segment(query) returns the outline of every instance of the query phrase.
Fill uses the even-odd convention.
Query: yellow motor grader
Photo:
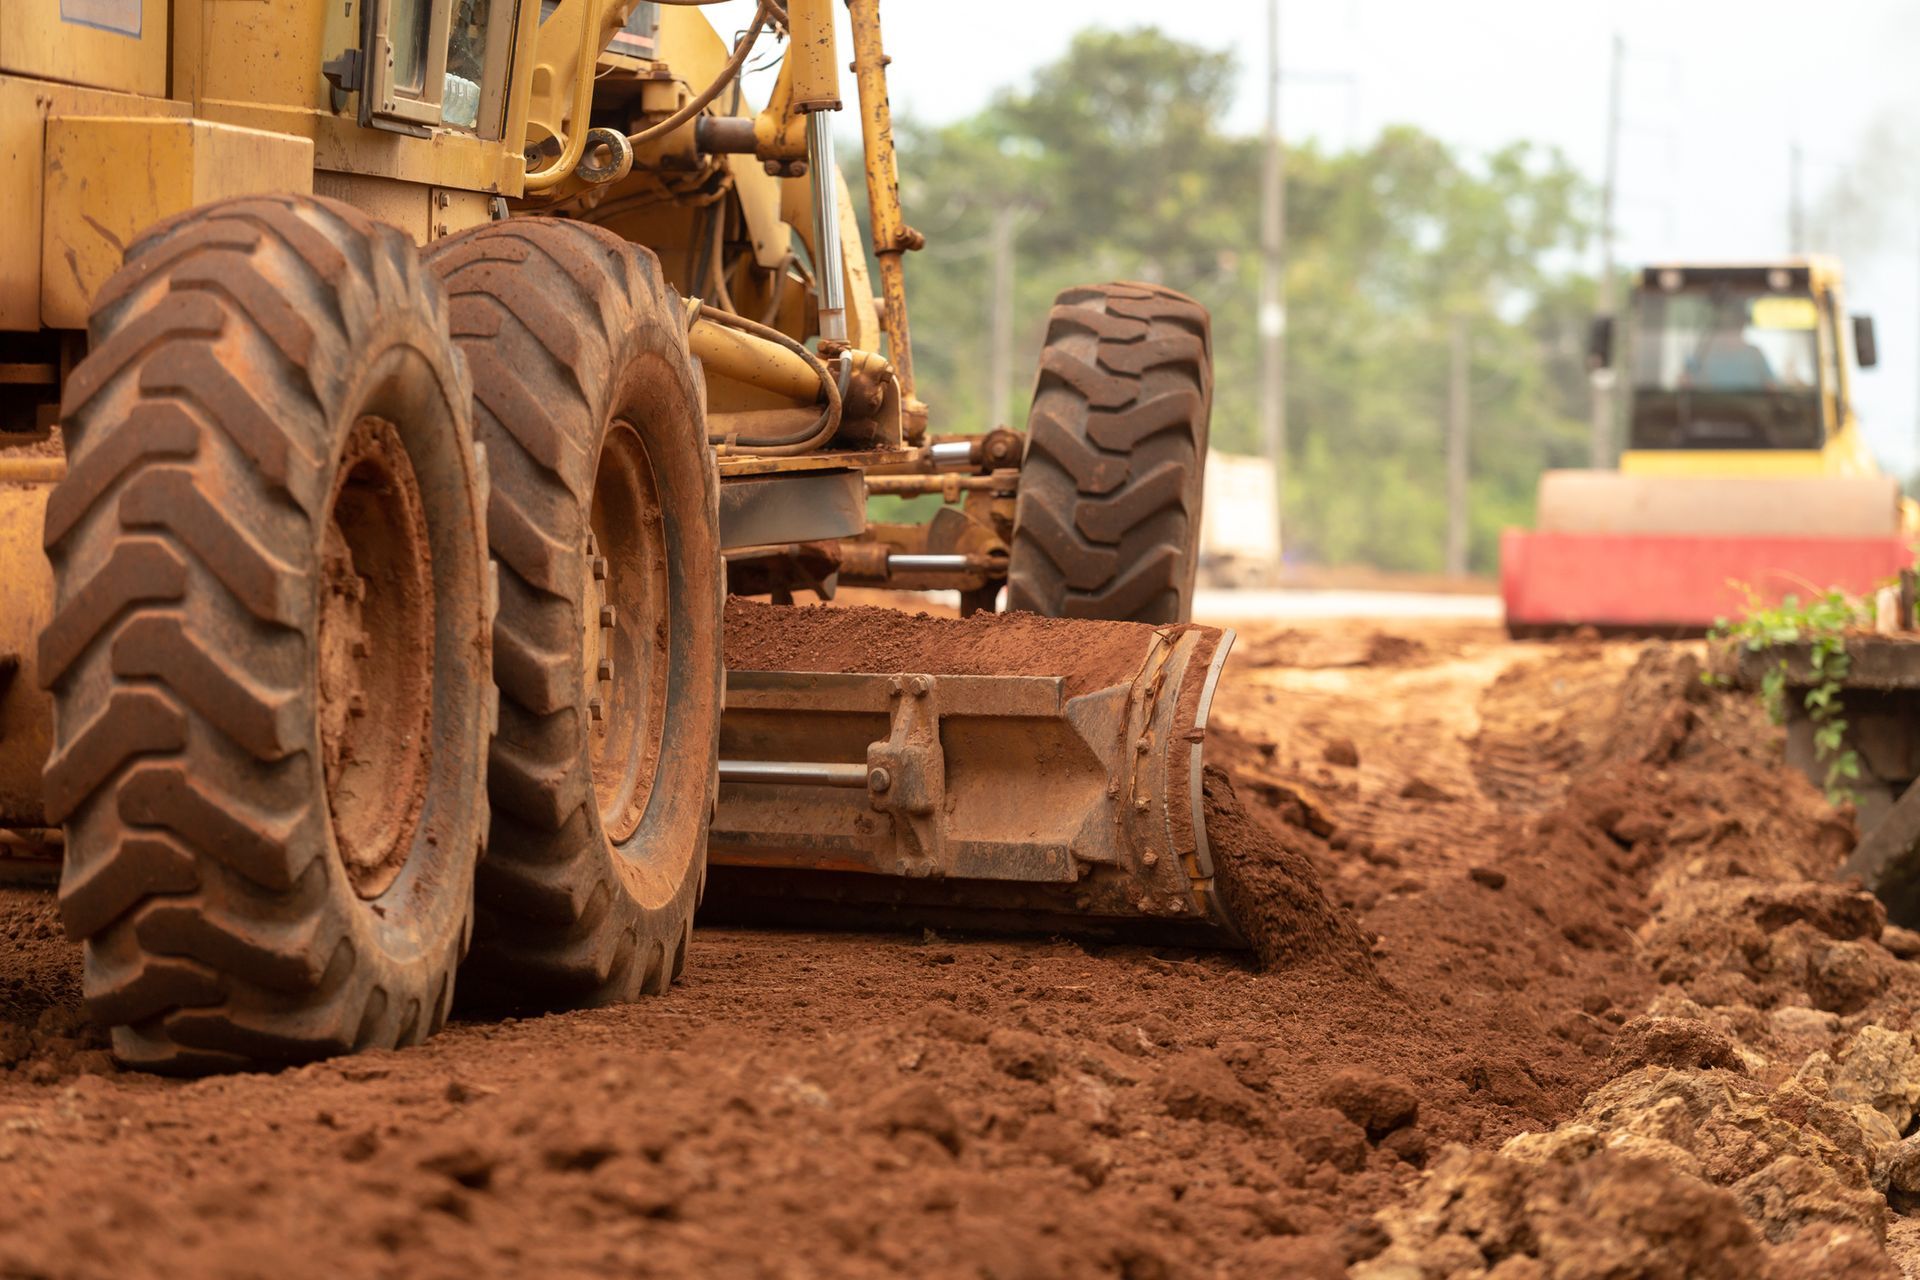
[[[682,967],[709,864],[765,910],[853,905],[1002,926],[1009,918],[1237,941],[1202,822],[1200,772],[1208,703],[1232,636],[1187,622],[1211,381],[1208,317],[1173,291],[1131,283],[1068,290],[1052,312],[1028,430],[935,434],[914,388],[902,256],[922,243],[900,213],[877,0],[848,0],[871,225],[858,227],[834,155],[841,63],[829,0],[760,0],[746,28],[723,39],[692,0],[5,0],[0,33],[0,853],[58,857],[63,922],[84,948],[84,992],[126,1064],[206,1071],[416,1042],[442,1024],[455,998],[557,1008],[663,991]],[[739,605],[763,662],[727,665],[727,591],[783,600],[848,584],[960,591],[964,606],[1095,620],[1032,636],[1016,663],[993,658],[980,621],[917,621],[911,646],[833,647],[848,611]],[[870,495],[933,493],[947,501],[922,525],[869,524]],[[744,101],[741,68],[778,48],[782,66],[764,109]]]

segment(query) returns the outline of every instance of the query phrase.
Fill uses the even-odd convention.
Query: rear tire
[[[1141,283],[1070,288],[1057,296],[1045,339],[1021,472],[1008,581],[1008,608],[1052,616],[1172,623],[1191,619],[1211,392],[1210,324],[1205,308],[1177,292]]]
[[[69,377],[62,409],[70,471],[49,500],[44,537],[55,575],[55,616],[41,637],[40,670],[54,697],[55,743],[43,777],[47,812],[67,835],[60,904],[68,933],[84,943],[84,993],[123,1063],[156,1070],[196,1071],[288,1062],[421,1040],[444,1022],[470,921],[472,872],[486,828],[484,781],[493,696],[489,675],[491,589],[483,526],[485,481],[470,438],[468,382],[446,336],[446,299],[404,234],[327,199],[266,197],[224,201],[165,222],[136,241],[94,306],[90,353]]]
[[[503,709],[492,761],[493,836],[479,875],[475,948],[463,977],[463,993],[486,1005],[552,1008],[607,1003],[664,991],[683,966],[705,867],[705,844],[714,798],[723,671],[720,641],[723,589],[718,530],[718,483],[680,305],[652,254],[586,223],[529,218],[490,225],[437,243],[427,257],[452,296],[453,333],[474,374],[476,432],[495,460],[490,529],[503,587],[493,653]]]

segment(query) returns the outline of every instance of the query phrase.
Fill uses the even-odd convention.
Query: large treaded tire
[[[1204,308],[1182,294],[1153,285],[1120,283],[1067,289],[1057,296],[1044,342],[1021,474],[1009,571],[1008,608],[1052,616],[1168,623],[1189,621],[1196,564],[1212,380],[1209,318]]]
[[[489,678],[490,574],[484,539],[484,475],[471,443],[466,376],[447,339],[445,296],[404,234],[331,200],[261,196],[213,204],[164,222],[136,241],[94,305],[90,352],[67,381],[62,412],[70,472],[49,499],[44,537],[56,579],[54,618],[41,637],[40,670],[54,697],[55,743],[43,776],[46,809],[67,835],[60,903],[68,933],[84,943],[84,988],[91,1015],[111,1028],[116,1056],[134,1067],[187,1072],[276,1064],[421,1040],[445,1020],[470,921],[472,872],[486,829],[484,781],[493,696]],[[389,457],[404,456],[419,490],[402,556],[411,555],[412,670],[432,683],[412,704],[430,740],[405,747],[418,783],[392,822],[385,888],[351,878],[339,849],[337,808],[360,800],[330,788],[322,735],[321,619],[337,592],[359,591],[371,627],[387,594],[328,546],[349,443],[373,418],[391,422]]]
[[[491,1007],[567,1007],[615,1002],[665,991],[684,964],[705,871],[705,842],[714,800],[723,673],[720,637],[724,594],[718,530],[718,479],[706,434],[698,376],[687,347],[683,312],[654,255],[596,227],[568,220],[532,218],[493,224],[438,243],[427,256],[452,298],[452,331],[473,370],[476,431],[492,458],[491,539],[501,570],[501,605],[495,632],[495,679],[501,691],[501,727],[492,755],[493,835],[479,874],[474,951],[463,973],[463,997]],[[598,503],[617,425],[647,458],[660,537],[646,557],[661,569],[642,609],[620,608],[613,654],[624,665],[649,633],[664,635],[664,693],[648,716],[625,715],[619,693],[607,696],[608,719],[632,726],[641,749],[657,752],[645,798],[622,807],[597,791],[590,700],[601,687],[582,644],[598,592],[616,592],[645,566],[622,564],[607,543],[621,532]],[[598,548],[616,561],[604,581]]]

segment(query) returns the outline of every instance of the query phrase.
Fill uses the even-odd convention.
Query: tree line
[[[1595,285],[1581,263],[1598,204],[1593,190],[1558,151],[1518,141],[1491,154],[1469,154],[1408,125],[1394,125],[1355,150],[1296,144],[1287,150],[1287,558],[1292,562],[1434,572],[1442,566],[1446,523],[1445,448],[1450,329],[1458,317],[1470,333],[1472,568],[1492,572],[1501,526],[1531,521],[1535,479],[1543,468],[1585,463],[1585,338]],[[919,389],[946,431],[1023,423],[1047,311],[1055,292],[1072,283],[1125,277],[1160,282],[1192,294],[1213,311],[1216,367],[1213,448],[1258,453],[1257,281],[1261,139],[1229,133],[1225,120],[1239,68],[1234,57],[1145,29],[1083,31],[1063,56],[974,115],[945,125],[900,120],[903,202],[931,243],[908,263]],[[1016,268],[1011,310],[1015,376],[1005,403],[990,403],[994,244],[1011,222]]]

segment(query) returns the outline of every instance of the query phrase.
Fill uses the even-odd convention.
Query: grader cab
[[[51,851],[90,1006],[127,1064],[182,1072],[280,1062],[424,1038],[463,1000],[556,1008],[664,991],[681,969],[707,874],[774,918],[799,904],[967,922],[1132,927],[1234,943],[1202,822],[1200,772],[1208,705],[1232,635],[1187,624],[1211,382],[1208,316],[1179,293],[1136,283],[1067,290],[1052,311],[1027,433],[984,422],[942,435],[915,390],[902,257],[922,245],[899,206],[877,0],[849,0],[870,226],[858,227],[834,154],[840,59],[828,0],[762,0],[738,38],[723,41],[695,4],[599,0],[7,0],[0,31],[0,801],[1,855]],[[968,614],[1007,600],[1045,631],[1010,639],[981,620],[894,620],[887,645],[848,633],[860,611],[727,603],[727,595],[832,595],[841,584],[958,591]],[[938,515],[917,526],[870,523],[872,494],[943,494]],[[744,101],[741,68],[779,42],[784,61],[765,108]]]

